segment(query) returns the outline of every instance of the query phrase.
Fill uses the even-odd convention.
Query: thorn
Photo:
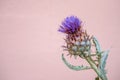
[[[63,46],[60,47],[67,48],[67,46],[65,46],[63,45]]]
[[[74,55],[74,58],[77,59],[77,55]]]
[[[68,57],[70,54],[67,54]]]
[[[72,54],[70,54],[70,59],[72,56]]]

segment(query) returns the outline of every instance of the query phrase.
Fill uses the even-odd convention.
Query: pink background
[[[63,39],[64,35],[58,32],[57,31],[61,22],[66,16],[75,15],[82,19],[83,23],[84,29],[87,29],[88,33],[92,35],[95,35],[98,39],[99,40],[103,50],[106,50],[110,48],[110,53],[107,61],[107,65],[106,67],[107,71],[109,80],[119,80],[120,78],[120,73],[118,68],[120,68],[120,41],[120,36],[119,38],[120,32],[120,1],[118,0],[0,0],[0,80],[93,80],[97,76],[96,75],[93,70],[81,71],[74,71],[67,68],[63,63],[61,59],[61,55],[63,51],[61,47],[64,43]],[[76,60],[73,59],[75,58],[71,58],[70,62],[74,64],[80,65],[81,64],[81,60],[80,59]]]

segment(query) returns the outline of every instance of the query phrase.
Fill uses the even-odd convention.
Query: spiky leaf
[[[66,58],[65,60],[63,53],[62,55],[62,59],[63,61],[67,66],[69,68],[76,71],[83,70],[91,69],[91,67],[87,66],[80,65],[82,66],[76,66],[72,65],[66,61]]]
[[[110,50],[106,51],[103,53],[102,53],[100,61],[100,65],[99,68],[105,73],[106,73],[105,70],[106,61],[108,56],[109,51]]]
[[[97,53],[100,53],[101,52],[100,45],[98,41],[95,37],[93,37],[93,41],[96,47],[96,48]]]

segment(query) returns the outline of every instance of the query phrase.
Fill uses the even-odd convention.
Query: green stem
[[[90,58],[92,57],[87,57],[84,59],[86,59],[89,64],[90,64],[93,69],[102,80],[107,80],[107,78],[105,74],[103,74],[103,72],[99,69],[98,68],[94,63],[92,59]]]

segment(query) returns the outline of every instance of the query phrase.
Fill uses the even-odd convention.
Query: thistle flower
[[[72,16],[68,17],[63,21],[61,26],[60,27],[59,31],[67,34],[73,34],[77,32],[77,31],[81,26],[82,21],[81,21],[75,16]]]
[[[66,49],[69,53],[69,55],[70,55],[73,56],[71,55],[77,56],[75,55],[82,57],[83,57],[82,53],[86,51],[89,51],[91,46],[91,44],[90,40],[91,40],[89,36],[86,31],[83,30],[81,25],[82,21],[78,19],[78,18],[74,16],[69,16],[71,17],[68,17],[63,21],[61,26],[60,27],[59,31],[63,33],[66,33],[67,34],[65,40],[67,45],[63,47],[65,47],[65,51]]]

